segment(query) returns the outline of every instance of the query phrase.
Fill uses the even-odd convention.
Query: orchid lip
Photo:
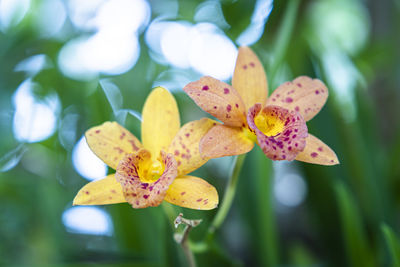
[[[283,107],[270,105],[262,108],[261,104],[257,104],[250,108],[247,116],[249,127],[254,130],[257,137],[257,142],[268,157],[274,160],[293,160],[299,152],[303,151],[306,143],[305,140],[308,134],[307,127],[303,118],[298,112],[290,111]]]

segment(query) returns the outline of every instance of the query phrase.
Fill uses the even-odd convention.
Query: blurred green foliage
[[[275,166],[257,147],[246,158],[232,209],[210,250],[195,254],[199,266],[399,266],[400,208],[400,49],[400,1],[292,0],[276,1],[262,36],[252,47],[265,65],[271,91],[282,82],[303,75],[321,78],[331,91],[327,104],[317,117],[308,123],[309,130],[320,138],[336,151],[341,164],[333,167],[326,167],[294,162],[290,164],[304,177],[307,188],[306,200],[296,207],[283,207],[277,200],[274,193]],[[161,64],[153,60],[142,33],[139,37],[141,51],[138,61],[132,69],[121,75],[102,75],[86,81],[78,81],[67,77],[58,69],[57,61],[61,47],[78,32],[63,38],[47,38],[39,35],[32,20],[39,0],[34,0],[29,13],[19,24],[0,34],[0,167],[8,169],[0,173],[0,266],[88,266],[94,264],[102,266],[185,266],[182,250],[173,240],[173,231],[161,207],[133,210],[127,203],[101,207],[111,215],[114,231],[112,236],[73,233],[66,230],[62,220],[62,213],[70,207],[77,191],[87,182],[75,171],[72,161],[72,147],[87,129],[108,120],[115,120],[115,107],[140,112],[154,81],[171,66]],[[50,66],[30,78],[40,86],[34,91],[37,97],[42,98],[54,91],[58,94],[62,107],[58,115],[57,132],[42,142],[21,144],[16,139],[12,130],[15,108],[12,103],[12,97],[17,88],[27,77],[26,73],[15,70],[15,66],[24,59],[37,54],[45,54],[51,62]],[[223,30],[233,42],[243,32],[249,23],[256,1],[225,1],[220,1],[224,17],[230,27]],[[222,199],[231,159],[211,160],[196,173],[216,186]],[[175,207],[177,215],[181,210],[187,218],[202,218],[202,224],[191,232],[191,241],[196,242],[202,240],[216,211],[194,211]],[[183,123],[206,115],[180,90],[173,93],[177,99]],[[178,16],[172,20],[186,20],[192,23],[196,8],[202,1],[178,0]],[[123,102],[111,104],[109,100],[120,97],[103,90],[100,81],[104,77],[119,87]],[[127,114],[125,124],[136,136],[140,136],[140,124],[136,117]],[[68,114],[76,116],[76,124],[71,128],[62,128]],[[153,0],[149,4],[153,9],[162,2]],[[187,70],[188,74],[198,78],[200,74]],[[71,141],[62,143],[64,133]]]

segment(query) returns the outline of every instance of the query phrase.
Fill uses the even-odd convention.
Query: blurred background
[[[183,253],[172,237],[174,232],[161,207],[134,210],[127,204],[85,207],[72,207],[72,200],[82,186],[113,171],[93,155],[82,137],[87,128],[115,119],[140,138],[140,113],[145,99],[153,87],[160,85],[171,91],[177,99],[183,123],[206,116],[181,90],[187,83],[207,74],[230,83],[239,45],[250,45],[265,66],[271,92],[281,83],[302,75],[320,78],[328,85],[330,96],[325,107],[308,125],[310,131],[336,151],[341,165],[326,167],[297,162],[272,162],[257,148],[248,155],[242,170],[234,203],[210,250],[196,252],[198,266],[400,266],[400,24],[400,1],[346,0],[245,0],[83,0],[0,0],[0,266],[185,266]],[[221,201],[231,166],[232,157],[210,161],[195,173],[217,187]],[[182,211],[185,217],[204,220],[190,235],[193,242],[201,241],[216,211],[194,211],[176,208],[176,214]]]

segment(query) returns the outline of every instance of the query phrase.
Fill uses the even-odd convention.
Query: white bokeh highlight
[[[50,94],[40,99],[36,98],[33,91],[34,86],[39,86],[28,79],[21,84],[17,89],[13,97],[13,103],[15,107],[15,111],[13,121],[13,130],[15,138],[19,141],[22,142],[32,143],[44,140],[53,135],[56,129],[57,116],[60,108],[60,102],[57,94],[55,93]]]
[[[29,0],[0,0],[0,29],[5,33],[8,29],[17,25],[20,23],[27,13],[30,7],[31,1]]]
[[[70,0],[68,4],[70,12],[71,19],[77,28],[85,30],[89,29],[95,32],[91,35],[81,36],[71,40],[62,47],[58,57],[58,64],[63,74],[73,79],[86,81],[96,78],[99,74],[114,75],[122,74],[130,70],[136,63],[140,54],[140,47],[138,39],[138,35],[143,28],[147,25],[150,19],[151,11],[148,2],[144,0],[122,0],[96,1],[92,0],[80,7],[81,1]]]
[[[46,55],[44,54],[39,54],[27,58],[23,60],[16,65],[14,69],[14,71],[21,71],[26,72],[28,76],[33,76],[40,72],[42,70],[51,67],[52,65],[50,58]]]
[[[73,207],[68,209],[63,213],[62,217],[62,221],[68,232],[80,234],[99,235],[104,235],[111,236],[113,232],[113,228],[112,221],[108,213],[99,208],[95,207]]]
[[[328,83],[335,92],[335,99],[342,105],[342,116],[348,123],[353,122],[357,117],[357,109],[355,97],[355,91],[358,81],[362,78],[357,68],[351,60],[348,55],[339,50],[329,50],[322,54],[322,62],[324,71],[328,81]]]
[[[107,165],[96,156],[90,149],[88,145],[84,136],[83,135],[75,146],[72,153],[72,160],[75,170],[83,177],[88,180],[92,180],[101,179],[105,177],[107,173]]]
[[[67,0],[66,3],[68,11],[69,17],[73,25],[78,29],[87,31],[96,30],[96,16],[97,12],[101,6],[106,0]]]
[[[260,39],[263,34],[265,26],[269,16],[272,11],[273,7],[273,0],[257,0],[254,9],[252,16],[250,25],[240,34],[236,41],[240,46],[249,46],[255,43]]]
[[[51,37],[57,35],[60,31],[63,26],[67,16],[66,9],[63,2],[59,0],[41,0],[38,4],[33,13],[34,19],[34,23],[39,34],[43,37]]]
[[[148,28],[146,32],[145,39],[152,51],[151,55],[153,59],[161,64],[169,64],[174,67],[184,69],[191,68],[199,73],[203,75],[209,75],[221,80],[227,80],[232,76],[237,54],[237,49],[233,43],[216,25],[209,23],[199,23],[194,25],[186,21],[176,22],[168,22],[160,20],[155,20]]]
[[[204,75],[209,75],[221,80],[228,80],[233,74],[234,68],[236,61],[237,53],[237,49],[231,40],[222,33],[217,27],[212,24],[206,23],[202,23],[194,26],[194,34],[189,52],[189,58],[192,68]]]
[[[188,57],[190,46],[191,45],[192,25],[188,23],[183,22],[177,23],[172,22],[165,25],[167,26],[162,30],[160,42],[161,47],[161,51],[164,56],[169,63],[174,66],[178,68],[186,68],[190,67],[190,63]]]
[[[146,1],[142,0],[110,0],[102,4],[99,9],[95,18],[95,24],[98,30],[112,31],[121,34],[133,34],[140,30],[143,26],[148,24],[150,19],[150,7]]]
[[[274,192],[276,200],[281,204],[288,207],[295,207],[301,204],[304,200],[307,192],[307,188],[305,183],[303,179],[300,175],[296,174],[286,174],[277,180],[274,186]]]
[[[212,23],[216,25],[220,28],[222,29],[226,29],[230,28],[230,26],[225,19],[221,5],[221,2],[218,0],[208,0],[210,1],[205,1],[199,4],[196,10],[194,17],[194,21],[199,22],[197,23],[203,22],[207,22]]]

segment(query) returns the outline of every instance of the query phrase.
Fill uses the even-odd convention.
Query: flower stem
[[[189,225],[185,225],[187,226],[185,227],[182,240],[180,244],[183,250],[187,260],[188,266],[193,267],[197,267],[194,255],[189,245],[188,241],[188,237],[190,232],[192,228],[193,227]]]
[[[176,242],[180,245],[184,253],[188,266],[193,267],[197,267],[194,255],[192,251],[191,246],[189,246],[189,234],[192,228],[198,225],[202,220],[189,220],[182,218],[182,214],[176,215],[176,211],[173,205],[169,204],[164,201],[161,205],[167,218],[170,225],[174,230],[179,224],[183,223],[185,224],[185,228],[182,234],[175,233],[174,238]]]
[[[202,220],[191,220],[184,218],[182,213],[180,213],[174,222],[175,228],[177,228],[180,224],[184,224],[185,226],[183,233],[181,234],[176,233],[174,236],[176,242],[181,245],[181,246],[186,257],[188,266],[192,267],[196,267],[196,263],[195,258],[190,246],[189,245],[189,234],[192,228],[195,227],[200,224]]]
[[[217,213],[208,230],[208,234],[207,239],[211,240],[216,230],[221,226],[225,219],[229,211],[233,201],[236,191],[239,175],[245,159],[246,154],[241,154],[243,155],[236,156],[232,165],[232,168],[230,178],[228,182],[224,197],[223,198],[222,204],[219,208]]]

